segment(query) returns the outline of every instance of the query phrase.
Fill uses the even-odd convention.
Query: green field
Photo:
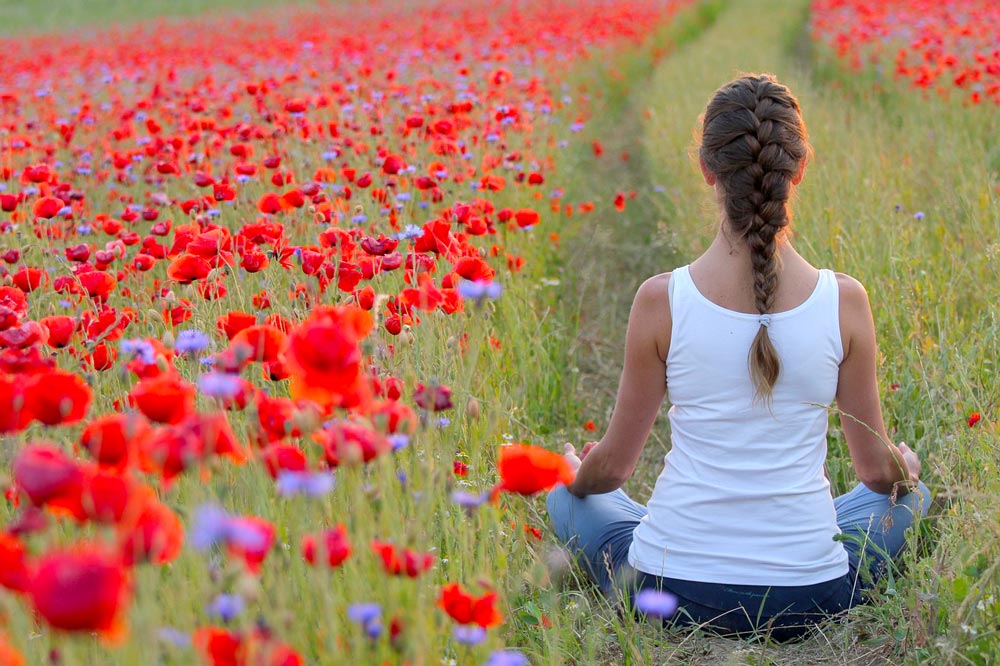
[[[875,94],[869,78],[840,70],[830,54],[810,43],[806,27],[808,0],[705,0],[636,52],[582,63],[574,73],[575,94],[591,94],[600,110],[558,170],[569,201],[591,197],[609,211],[613,191],[638,191],[623,214],[576,216],[561,226],[559,245],[507,237],[507,246],[527,258],[526,270],[511,282],[500,301],[461,321],[429,316],[413,333],[414,354],[395,373],[409,382],[435,376],[482,405],[482,416],[456,409],[451,430],[422,430],[422,448],[376,464],[368,475],[340,473],[330,502],[275,499],[272,482],[260,468],[219,469],[209,484],[183,478],[168,501],[188,524],[191,508],[215,497],[236,512],[263,515],[285,530],[260,580],[187,549],[171,566],[139,571],[128,640],[116,648],[41,631],[10,595],[0,595],[8,633],[30,664],[44,664],[55,649],[65,664],[188,664],[192,654],[157,639],[162,627],[195,627],[212,593],[235,588],[248,599],[247,625],[261,617],[312,663],[480,664],[490,648],[519,647],[537,664],[991,664],[1000,660],[1000,452],[996,427],[1000,389],[1000,116],[995,108],[964,108],[893,85]],[[901,565],[877,590],[876,600],[793,645],[721,639],[695,631],[672,633],[624,619],[571,572],[550,566],[556,541],[548,530],[542,542],[525,536],[522,525],[545,527],[544,501],[513,498],[466,517],[450,503],[448,484],[455,447],[477,478],[489,479],[496,446],[506,438],[555,448],[593,438],[580,424],[593,418],[600,434],[614,406],[627,317],[635,290],[646,277],[690,262],[716,233],[713,203],[692,155],[697,118],[715,88],[742,71],[772,72],[798,95],[815,151],[795,203],[795,247],[813,264],[852,274],[868,287],[880,345],[880,383],[889,433],[921,454],[924,479],[937,497]],[[450,648],[439,617],[408,615],[408,646],[401,655],[384,642],[370,648],[343,613],[344,601],[377,598],[400,609],[433,607],[436,588],[383,576],[371,562],[357,557],[336,573],[303,566],[294,537],[321,523],[349,522],[359,551],[369,539],[398,534],[439,556],[435,580],[490,581],[501,592],[507,622],[479,648]],[[4,35],[93,26],[163,14],[178,15],[268,3],[202,0],[151,3],[63,0],[40,4],[0,0]],[[648,497],[670,442],[664,409],[627,491],[640,502]],[[837,427],[831,427],[829,473],[838,494],[855,485],[847,447]],[[95,410],[123,392],[121,376],[107,374]],[[192,327],[211,330],[220,311],[201,310]],[[249,309],[249,293],[236,299],[225,307]],[[468,352],[455,353],[462,331],[469,332]],[[604,143],[605,156],[594,158],[590,139]],[[973,410],[984,418],[975,429],[966,424]],[[407,487],[395,481],[400,468],[413,480]],[[496,336],[503,348],[492,353],[486,336]],[[301,319],[293,303],[276,310]]]

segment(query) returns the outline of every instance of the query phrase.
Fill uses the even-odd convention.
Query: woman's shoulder
[[[636,303],[645,307],[660,309],[661,306],[666,306],[669,316],[669,289],[672,272],[669,271],[648,277],[639,287],[636,294]]]
[[[851,310],[861,308],[866,309],[870,308],[867,290],[863,284],[857,279],[846,273],[835,272],[834,275],[836,279],[838,287],[842,309],[846,309]]]
[[[670,345],[672,321],[670,309],[669,288],[672,272],[665,272],[646,279],[637,290],[630,318],[630,328],[634,327],[637,336],[651,341],[654,345],[660,360],[665,362]]]

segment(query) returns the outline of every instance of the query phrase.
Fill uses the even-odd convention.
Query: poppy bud
[[[478,419],[481,413],[480,403],[474,398],[469,398],[466,405],[465,412],[468,419]]]

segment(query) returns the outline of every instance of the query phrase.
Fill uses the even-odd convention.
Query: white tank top
[[[839,532],[830,486],[824,475],[828,414],[824,408],[834,401],[843,351],[839,323],[839,288],[833,271],[822,269],[814,292],[798,307],[771,315],[769,333],[782,364],[770,411],[765,404],[753,404],[753,387],[748,368],[748,351],[759,326],[759,315],[727,310],[700,294],[686,266],[672,272],[669,287],[672,328],[666,368],[672,446],[648,504],[648,515],[637,525],[627,559],[640,572],[690,581],[754,585],[797,586],[828,581],[848,573],[848,557],[841,543],[832,540]]]

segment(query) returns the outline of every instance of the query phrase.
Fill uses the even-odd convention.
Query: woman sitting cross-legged
[[[624,369],[612,419],[602,441],[585,445],[578,458],[570,444],[565,454],[578,469],[574,483],[551,491],[546,505],[557,536],[576,552],[593,580],[609,595],[632,595],[646,587],[675,594],[680,606],[673,620],[734,634],[765,633],[779,641],[799,636],[815,623],[855,606],[903,548],[906,530],[929,508],[930,492],[919,479],[920,459],[904,444],[890,444],[883,421],[876,378],[877,352],[873,319],[865,287],[847,275],[813,267],[795,251],[789,239],[789,195],[802,178],[810,150],[797,99],[771,76],[748,75],[726,84],[715,93],[704,114],[699,155],[705,182],[715,189],[721,217],[717,235],[708,250],[689,265],[646,279],[635,296],[626,337]],[[670,399],[671,447],[646,507],[632,500],[619,488],[633,472],[665,395]],[[828,409],[835,401],[859,484],[847,494],[833,498],[826,473]]]

